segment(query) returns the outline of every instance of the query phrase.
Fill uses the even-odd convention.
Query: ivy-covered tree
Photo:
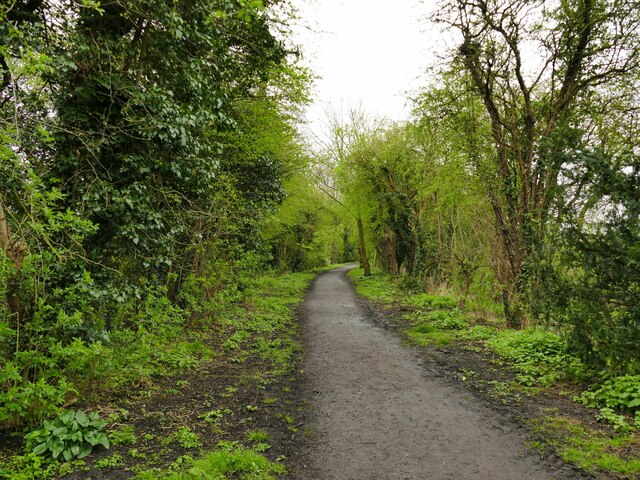
[[[283,180],[304,161],[298,151],[294,122],[298,106],[306,100],[307,73],[295,66],[295,51],[285,42],[277,1],[233,0],[158,2],[25,0],[1,4],[0,15],[0,356],[4,366],[0,379],[0,424],[12,427],[50,414],[73,390],[67,375],[87,374],[77,366],[124,330],[132,342],[162,304],[170,325],[206,321],[236,297],[246,275],[263,267],[269,252],[263,239],[264,221],[284,198]],[[76,367],[60,372],[60,352],[68,348],[78,353]]]

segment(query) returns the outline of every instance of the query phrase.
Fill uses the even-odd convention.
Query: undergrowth
[[[501,331],[487,341],[486,346],[505,360],[509,361],[511,367],[516,373],[516,379],[521,385],[532,386],[538,385],[548,387],[559,381],[577,378],[584,369],[579,359],[568,354],[565,342],[558,336],[552,333],[534,329],[528,329],[519,331],[507,330]]]
[[[187,339],[182,321],[171,321],[177,313],[169,308],[157,313],[155,324],[148,320],[136,328],[114,332],[106,342],[90,346],[78,341],[73,351],[80,351],[77,359],[68,348],[58,349],[59,354],[69,358],[71,372],[79,362],[88,369],[85,359],[90,357],[96,371],[86,373],[72,388],[82,404],[90,399],[93,405],[104,402],[111,393],[129,391],[147,399],[157,395],[176,395],[190,386],[187,380],[176,380],[176,387],[161,391],[144,388],[160,377],[175,377],[214,362],[217,368],[226,363],[242,364],[251,356],[250,373],[244,381],[254,382],[256,390],[293,371],[296,356],[300,350],[294,312],[316,273],[296,273],[277,276],[262,276],[249,281],[238,301],[230,304],[209,319],[210,323],[190,330]],[[136,431],[128,411],[120,406],[108,419],[114,426],[100,442],[108,447],[108,438],[116,452],[95,462],[90,456],[83,460],[65,461],[77,452],[84,457],[85,445],[76,446],[56,443],[50,453],[63,461],[53,461],[37,453],[45,453],[45,448],[40,446],[43,430],[35,429],[27,455],[0,456],[0,477],[15,480],[55,478],[77,470],[97,468],[115,471],[132,470],[147,473],[139,478],[189,479],[194,478],[235,478],[267,480],[284,471],[282,465],[269,462],[260,453],[272,447],[256,431],[244,439],[251,445],[248,449],[232,441],[233,448],[219,449],[211,453],[201,452],[204,442],[201,435],[228,435],[221,426],[222,418],[227,423],[237,421],[232,411],[221,404],[198,419],[206,429],[187,421],[188,417],[173,427],[173,433],[158,435]],[[185,450],[204,455],[200,460],[180,459],[167,469],[161,466],[171,457],[171,451]],[[230,406],[239,391],[230,385],[223,396]],[[52,406],[45,418],[55,418],[60,408]],[[64,441],[68,432],[53,428],[53,432]],[[251,404],[243,408],[250,413],[259,408]],[[81,438],[93,442],[93,437],[87,434]],[[37,417],[32,420],[38,426]],[[85,423],[81,414],[80,423]]]

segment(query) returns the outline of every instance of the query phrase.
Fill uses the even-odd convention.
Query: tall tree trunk
[[[370,266],[368,258],[366,251],[362,218],[358,216],[357,223],[359,239],[359,247],[360,261],[361,265],[364,270],[364,276],[370,276],[371,274]]]

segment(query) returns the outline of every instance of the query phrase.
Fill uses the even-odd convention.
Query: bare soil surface
[[[446,378],[436,362],[428,362],[414,350],[403,346],[398,337],[376,325],[370,310],[358,299],[346,275],[350,267],[344,267],[319,276],[303,305],[307,336],[303,379],[311,405],[306,444],[297,473],[299,480],[486,479],[518,479],[537,480],[591,478],[556,459],[541,458],[540,454],[526,446],[527,432],[515,422],[497,413],[461,385]]]

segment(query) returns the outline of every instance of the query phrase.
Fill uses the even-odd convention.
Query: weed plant
[[[520,331],[506,330],[502,331],[487,341],[486,345],[501,357],[507,359],[516,373],[516,379],[521,385],[532,386],[539,385],[547,388],[559,380],[574,379],[585,369],[578,359],[566,353],[566,343],[562,338],[552,333],[534,329],[526,329]]]
[[[134,480],[195,480],[210,479],[215,480],[229,478],[233,478],[241,480],[275,480],[276,476],[284,474],[285,470],[283,465],[269,461],[261,454],[251,449],[245,449],[234,445],[221,447],[197,460],[187,460],[184,464],[176,466],[172,469],[146,471],[137,475]]]
[[[25,436],[26,448],[36,455],[55,460],[62,459],[69,461],[83,458],[89,455],[95,447],[102,446],[108,449],[110,445],[105,430],[106,422],[100,418],[98,414],[94,412],[87,414],[82,411],[67,410],[60,414],[53,420],[45,421],[43,427],[32,431]]]
[[[583,393],[579,399],[584,404],[593,408],[602,407],[626,411],[631,413],[640,412],[640,375],[626,375],[608,379],[604,384],[594,391],[588,391]]]

